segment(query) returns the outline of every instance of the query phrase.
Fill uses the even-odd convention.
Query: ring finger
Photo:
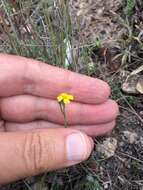
[[[10,132],[15,131],[26,131],[35,129],[39,129],[56,128],[61,128],[64,126],[56,124],[45,121],[39,120],[40,121],[36,121],[22,124],[20,123],[14,123],[6,122],[5,126],[5,130]],[[110,133],[115,125],[115,121],[111,121],[111,122],[105,124],[89,125],[72,125],[68,127],[72,128],[77,129],[85,133],[90,136],[95,136],[104,135]]]

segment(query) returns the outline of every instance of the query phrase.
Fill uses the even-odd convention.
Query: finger
[[[6,131],[5,130],[4,125],[4,121],[0,120],[0,132]]]
[[[40,121],[36,121],[28,123],[20,124],[22,123],[13,123],[7,122],[5,125],[5,130],[10,132],[19,131],[29,131],[35,129],[39,129],[56,128],[60,128],[64,127],[64,126],[52,123],[45,121],[38,120]],[[89,136],[98,136],[105,135],[111,132],[115,125],[115,121],[111,121],[113,122],[103,124],[95,125],[74,125],[68,126],[68,128],[72,128],[80,131],[85,133]]]
[[[68,166],[76,164],[88,158],[90,154],[93,147],[93,142],[91,138],[80,132],[75,130],[69,129],[48,129],[46,130],[37,130],[30,132],[25,132],[0,133],[0,171],[2,171],[0,177],[0,184],[6,183],[17,180],[22,178],[39,174],[46,171],[49,171]]]
[[[1,99],[1,115],[4,120],[15,122],[29,122],[37,119],[41,119],[50,121],[55,123],[62,124],[64,123],[64,118],[61,112],[58,102],[51,100],[43,98],[39,98],[32,96],[28,96],[24,95],[26,96],[16,96],[8,98]],[[108,100],[108,101],[100,105],[95,105],[83,104],[72,102],[71,104],[67,105],[66,106],[66,112],[67,120],[69,125],[84,124],[97,124],[109,122],[113,120],[117,117],[118,113],[118,107],[116,103],[112,100]]]
[[[1,89],[0,94],[1,97],[8,96],[25,94],[29,94],[48,98],[55,99],[59,93],[66,92],[71,94],[75,97],[75,101],[87,103],[100,103],[106,101],[110,93],[110,89],[108,85],[104,82],[98,79],[96,79],[75,73],[52,66],[45,64],[41,62],[30,59],[9,55],[0,54],[0,85]]]

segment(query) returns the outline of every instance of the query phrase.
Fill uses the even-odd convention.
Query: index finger
[[[61,93],[65,92],[74,95],[75,101],[85,103],[94,104],[101,103],[106,101],[110,94],[110,89],[107,83],[98,79],[93,78],[66,70],[37,61],[32,59],[16,56],[4,54],[0,54],[0,97],[27,94],[48,98],[54,99]]]

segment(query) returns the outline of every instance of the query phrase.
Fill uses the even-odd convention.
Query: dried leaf
[[[141,72],[142,70],[143,72],[143,65],[142,65],[136,69],[132,72],[131,71],[131,75],[135,75]]]
[[[110,65],[111,61],[111,54],[110,50],[106,47],[103,47],[99,49],[99,56],[103,59],[105,64]]]
[[[140,93],[143,94],[143,77],[141,77],[141,79],[140,77],[136,86],[136,90]]]
[[[122,85],[122,89],[125,93],[132,94],[138,94],[138,90],[137,92],[136,86],[138,81],[138,75],[129,75],[125,81]]]

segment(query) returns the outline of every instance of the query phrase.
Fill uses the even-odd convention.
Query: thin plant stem
[[[67,128],[67,121],[65,109],[65,105],[61,103],[60,104],[60,108],[64,118],[64,127]]]
[[[63,117],[64,115],[64,125],[66,129],[67,127],[67,121],[65,109],[64,107]]]

